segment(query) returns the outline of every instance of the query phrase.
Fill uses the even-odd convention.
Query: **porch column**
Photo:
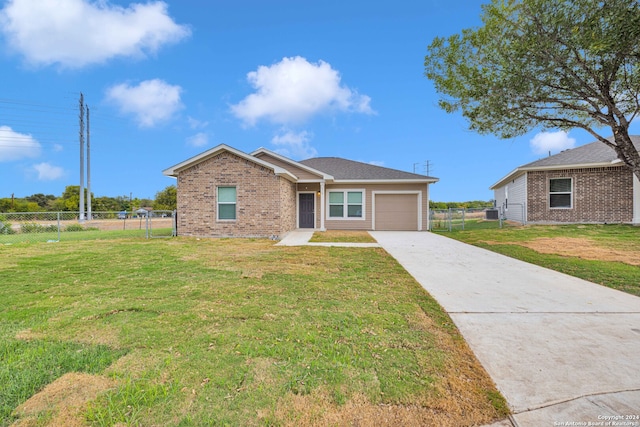
[[[320,225],[320,230],[322,231],[326,231],[325,224],[325,183],[321,181],[320,186],[320,220],[321,218]]]

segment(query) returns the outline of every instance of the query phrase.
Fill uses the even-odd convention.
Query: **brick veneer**
[[[281,236],[295,227],[296,199],[295,184],[274,174],[272,170],[228,152],[224,152],[199,163],[179,173],[177,178],[178,186],[177,194],[178,234],[185,236],[218,237],[232,236],[237,237],[262,237]],[[217,221],[217,186],[235,186],[237,195],[236,214],[236,221]]]
[[[580,223],[627,223],[632,221],[633,213],[633,176],[629,168],[622,167],[616,167],[560,170],[548,171],[531,171],[527,173],[527,186],[528,222],[557,222]],[[573,178],[573,207],[569,209],[549,209],[549,182],[550,178]]]

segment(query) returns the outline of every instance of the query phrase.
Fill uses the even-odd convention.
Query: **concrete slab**
[[[411,273],[450,315],[476,355],[505,397],[513,413],[514,423],[519,426],[538,426],[579,425],[604,421],[603,416],[633,416],[640,413],[640,298],[465,244],[433,233],[415,232],[371,232],[374,238]],[[621,419],[635,425],[640,427],[640,420]]]
[[[313,235],[313,231],[299,230],[293,230],[286,234],[276,245],[279,246],[299,246],[306,245]]]

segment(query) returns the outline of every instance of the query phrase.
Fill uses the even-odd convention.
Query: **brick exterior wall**
[[[633,176],[629,168],[621,167],[577,169],[546,171],[535,171],[527,173],[527,200],[528,222],[600,223],[631,223],[633,215]],[[559,208],[549,209],[549,182],[550,178],[573,178],[573,207],[569,209]]]
[[[297,201],[296,184],[283,178],[280,181],[280,199],[281,221],[281,231],[278,237],[282,237],[287,232],[296,228],[297,220],[296,222],[297,210]]]
[[[177,191],[178,235],[206,237],[262,237],[281,236],[295,227],[296,202],[295,197],[295,184],[274,174],[272,170],[228,152],[224,152],[205,160],[179,173],[177,179]],[[236,186],[236,221],[217,220],[217,190],[218,186]]]

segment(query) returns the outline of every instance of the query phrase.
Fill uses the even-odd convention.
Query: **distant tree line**
[[[481,209],[490,208],[494,207],[494,200],[488,201],[477,201],[455,202],[441,202],[429,201],[429,205],[430,209],[446,209],[453,208],[458,209],[462,208],[467,209]]]
[[[62,195],[58,196],[39,193],[22,198],[14,198],[10,197],[0,198],[0,212],[37,212],[50,211],[55,212],[79,210],[79,186],[67,186]],[[106,196],[96,197],[92,194],[91,204],[93,212],[118,211],[132,211],[141,208],[151,208],[155,210],[176,210],[176,187],[172,185],[156,193],[154,200],[143,198],[132,198],[125,196],[110,197]],[[88,196],[85,188],[85,202]]]

